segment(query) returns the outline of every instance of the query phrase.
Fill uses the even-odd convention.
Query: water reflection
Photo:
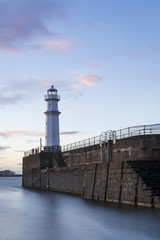
[[[66,239],[73,240],[97,240],[101,239],[114,240],[120,239],[125,240],[140,240],[144,239],[147,240],[160,239],[160,210],[156,209],[141,208],[130,206],[121,206],[108,204],[100,202],[85,200],[79,197],[71,195],[50,192],[35,190],[23,189],[21,186],[21,178],[0,178],[0,231],[2,240],[44,240],[49,239],[62,240]]]

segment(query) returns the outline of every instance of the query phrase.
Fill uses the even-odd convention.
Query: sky
[[[107,130],[114,130],[137,125],[160,123],[160,45],[160,0],[154,0],[47,0],[0,0],[0,111],[0,170],[9,169],[21,173],[23,152],[39,146],[40,138],[42,138],[42,144],[45,145],[44,137],[45,129],[45,116],[46,104],[44,96],[50,86],[54,85],[61,97],[58,110],[62,113],[59,117],[60,125],[60,141],[62,145],[96,136]]]

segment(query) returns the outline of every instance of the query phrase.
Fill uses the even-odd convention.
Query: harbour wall
[[[57,157],[57,154],[53,153],[42,152],[37,154],[28,156],[23,158],[23,186],[25,187],[72,193],[77,194],[84,198],[112,202],[130,204],[141,206],[153,207],[160,208],[160,135],[146,135],[142,136],[137,136],[114,141],[110,141],[95,145],[68,151],[62,153],[62,161],[60,164],[60,156]]]

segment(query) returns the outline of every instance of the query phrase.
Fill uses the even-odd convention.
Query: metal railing
[[[41,147],[33,148],[32,149],[25,152],[24,153],[24,157],[28,157],[27,156],[36,154],[42,152],[40,151],[44,151],[44,147],[42,145]]]
[[[130,127],[122,129],[115,131],[116,130],[111,130],[104,132],[101,133],[101,135],[83,140],[69,144],[61,146],[61,151],[64,152],[68,151],[85,147],[92,146],[98,144],[100,144],[109,140],[116,140],[131,137],[141,135],[160,134],[160,124],[155,124],[151,125],[145,125]],[[25,152],[24,154],[25,158],[27,156],[36,154],[42,151],[46,151],[46,148],[42,146],[40,147],[31,149],[31,150]]]
[[[54,146],[48,147],[44,146],[40,145],[42,146],[36,148],[32,148],[31,150],[24,152],[24,157],[31,155],[34,155],[39,153],[43,151],[44,152],[53,152],[61,149],[61,147],[59,146]]]
[[[100,144],[103,142],[107,142],[109,140],[117,140],[119,139],[131,137],[141,135],[156,134],[160,134],[160,124],[155,124],[151,125],[145,125],[130,127],[122,129],[115,131],[116,130],[111,130],[104,132],[102,132],[102,134],[98,136],[90,138],[80,141],[65,145],[61,147],[61,151],[63,152],[72,150],[93,145]]]

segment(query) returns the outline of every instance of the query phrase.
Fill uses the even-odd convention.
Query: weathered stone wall
[[[67,166],[69,165],[69,166],[78,164],[90,163],[101,162],[102,158],[102,152],[100,144],[98,144],[96,145],[90,146],[82,148],[77,148],[79,149],[72,150],[62,153],[64,160]]]
[[[108,187],[106,197],[106,201],[116,202],[123,203],[138,205],[147,206],[152,207],[152,206],[160,208],[160,175],[159,177],[160,169],[160,161],[137,161],[131,162],[122,162],[120,166],[120,164],[110,163],[109,177],[108,182]]]
[[[106,162],[109,160],[111,162],[132,161],[143,160],[155,160],[160,159],[160,135],[145,135],[143,136],[135,136],[114,141],[110,141],[110,143],[104,143],[96,145],[83,148],[67,151],[62,153],[64,160],[67,166],[69,166],[79,164],[91,163]],[[110,151],[110,154],[107,152]],[[109,155],[109,159],[108,160],[108,155]]]
[[[27,187],[44,189],[54,191],[68,192],[71,193],[78,194],[87,199],[101,200],[111,202],[121,203],[160,208],[160,161],[159,150],[160,140],[159,136],[140,136],[127,139],[118,140],[115,144],[110,144],[110,148],[108,148],[107,144],[101,146],[97,145],[83,149],[77,149],[64,154],[64,157],[67,167],[59,167],[54,157],[47,153],[42,153],[23,158],[23,186]],[[82,154],[82,160],[80,157]]]
[[[160,208],[160,161],[136,161],[132,162],[108,163],[97,163],[86,165],[82,165],[74,167],[43,169],[38,172],[34,168],[30,174],[24,175],[24,186],[28,187],[46,189],[53,191],[69,192],[70,193],[78,194],[85,198],[90,199],[101,200],[111,202],[122,203]]]
[[[35,181],[35,179],[37,175],[37,174],[34,175],[35,172],[38,172],[39,174],[40,168],[40,154],[35,154],[37,155],[31,155],[27,157],[23,158],[23,186],[28,187],[34,187],[33,184],[34,181],[34,183],[39,180],[37,178]],[[34,185],[38,185],[37,187],[41,185],[39,184],[34,184]],[[33,172],[34,170],[34,174]]]
[[[116,140],[115,144],[112,145],[112,160],[113,162],[126,161],[145,160],[153,160],[160,159],[160,135],[146,135],[142,136],[136,136],[128,138],[117,140]]]

